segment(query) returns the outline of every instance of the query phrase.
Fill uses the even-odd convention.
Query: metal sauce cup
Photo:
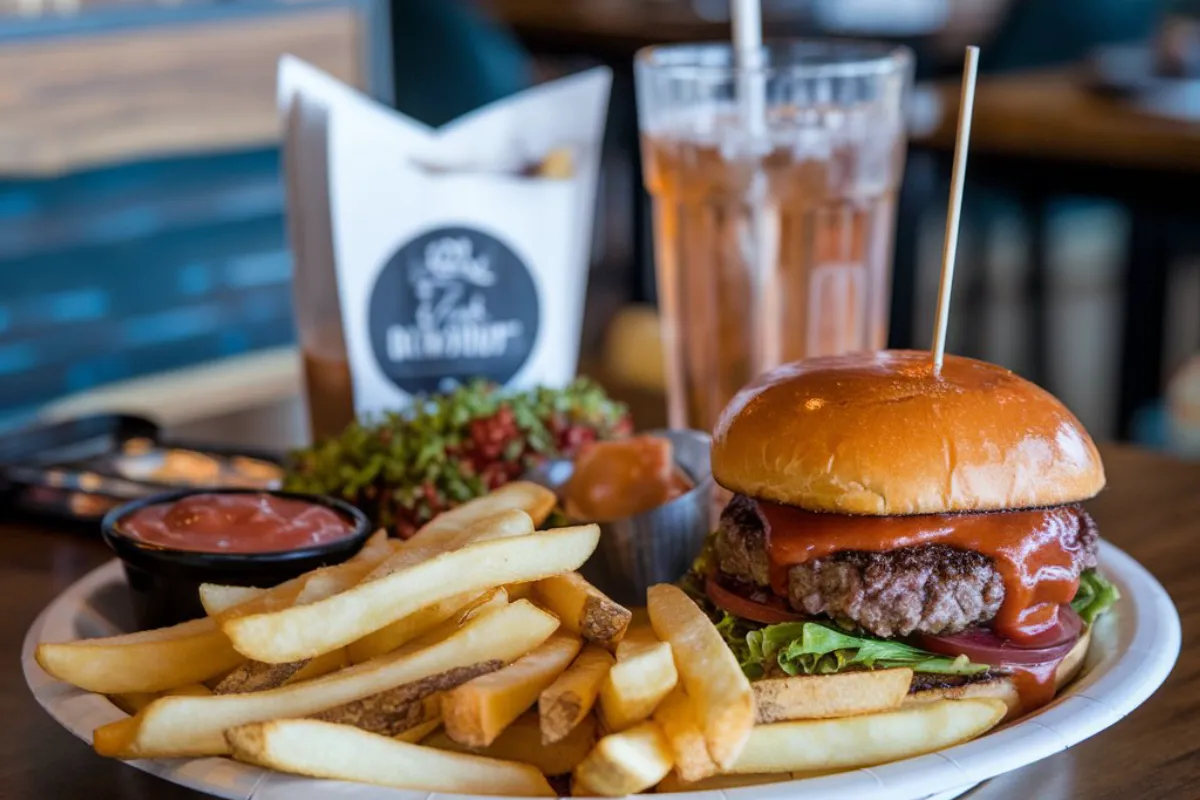
[[[685,574],[700,551],[711,528],[713,482],[710,463],[710,436],[700,430],[648,430],[646,434],[671,440],[676,464],[695,484],[690,491],[663,505],[642,514],[618,521],[600,523],[601,535],[598,548],[580,571],[595,587],[625,606],[643,606],[647,588],[655,584],[675,582]],[[570,462],[555,461],[545,465],[527,478],[546,486],[559,494],[572,473]]]

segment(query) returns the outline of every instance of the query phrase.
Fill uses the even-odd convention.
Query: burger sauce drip
[[[1065,536],[1081,524],[1081,510],[1073,506],[1010,512],[875,517],[812,513],[788,506],[759,501],[757,508],[764,525],[773,591],[787,597],[789,567],[830,556],[841,551],[883,552],[901,548],[939,544],[990,556],[1005,586],[1005,597],[993,622],[993,632],[1019,646],[1037,647],[1058,623],[1059,607],[1072,601],[1078,589],[1076,562],[1083,554],[1066,542],[1076,543],[1077,537]],[[1058,661],[1036,665],[1003,665],[1010,670],[1026,711],[1051,700]]]
[[[1019,702],[1018,714],[1025,714],[1044,706],[1052,701],[1056,692],[1056,673],[1062,658],[1054,661],[1033,665],[1005,665],[1016,689]]]
[[[1077,538],[1064,536],[1080,526],[1080,511],[1071,505],[1038,510],[991,513],[874,517],[814,513],[761,501],[757,508],[764,523],[773,590],[786,597],[788,567],[831,556],[840,551],[883,552],[902,548],[939,544],[990,556],[1005,585],[1005,597],[992,625],[998,635],[1024,646],[1037,646],[1039,636],[1057,625],[1059,606],[1071,602],[1078,588],[1076,564],[1082,554],[1065,543]]]

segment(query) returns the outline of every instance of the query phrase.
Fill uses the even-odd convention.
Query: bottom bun
[[[1005,719],[1010,719],[1020,711],[1020,699],[1014,680],[1007,676],[997,676],[980,680],[968,680],[964,682],[947,681],[946,685],[935,686],[910,693],[904,701],[905,706],[947,699],[993,698],[1002,700],[1008,707],[1009,711]],[[1059,665],[1055,675],[1055,692],[1059,691],[1079,674],[1084,662],[1091,639],[1091,631],[1089,627]]]

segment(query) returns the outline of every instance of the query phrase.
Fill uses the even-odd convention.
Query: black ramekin
[[[163,493],[121,505],[106,514],[101,523],[102,538],[122,560],[129,585],[135,620],[141,629],[161,627],[205,616],[199,597],[199,588],[202,582],[268,588],[317,568],[343,562],[358,552],[371,532],[371,525],[363,512],[345,502],[324,496],[256,489],[197,489]],[[137,540],[120,531],[120,521],[133,512],[149,506],[174,502],[195,494],[263,494],[304,501],[329,508],[348,519],[354,526],[353,533],[343,538],[302,549],[259,553],[213,553],[166,548]]]

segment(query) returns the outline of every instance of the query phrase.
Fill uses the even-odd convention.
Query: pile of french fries
[[[680,589],[667,584],[651,588],[645,609],[626,610],[593,587],[576,572],[597,546],[599,529],[593,525],[537,531],[556,501],[551,493],[533,484],[515,483],[440,516],[406,542],[376,534],[353,559],[265,590],[205,585],[200,595],[208,617],[165,629],[38,647],[37,661],[51,676],[105,696],[132,716],[96,729],[93,746],[100,754],[123,759],[222,755],[289,773],[436,792],[513,796],[602,795],[722,788],[867,766],[932,751],[978,736],[1005,716],[1004,702],[982,698],[907,704],[908,673],[897,669],[892,681],[841,675],[749,682],[710,620]]]

